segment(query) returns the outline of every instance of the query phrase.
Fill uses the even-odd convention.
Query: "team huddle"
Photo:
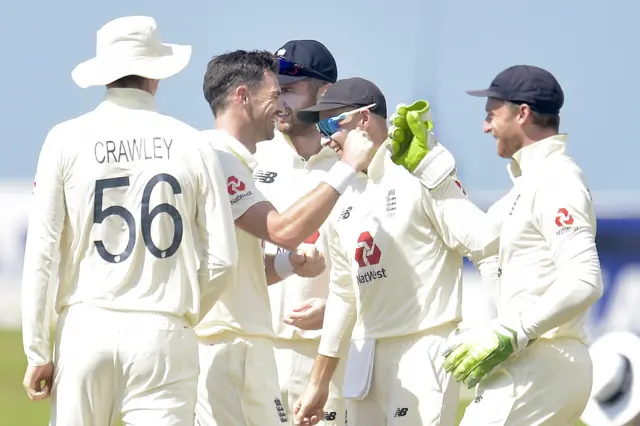
[[[161,43],[152,17],[125,17],[110,21],[97,32],[97,56],[75,67],[72,77],[80,87],[107,86],[105,98],[93,111],[55,126],[46,137],[38,162],[24,263],[22,303],[24,349],[29,363],[23,384],[31,400],[51,397],[51,425],[145,425],[262,426],[319,424],[329,426],[455,425],[461,385],[475,389],[476,398],[466,410],[462,425],[574,425],[590,397],[592,368],[583,327],[585,312],[602,294],[602,277],[595,243],[596,223],[591,196],[582,171],[566,153],[567,135],[558,132],[564,95],[554,75],[540,68],[518,64],[499,73],[487,89],[467,93],[487,99],[484,132],[495,136],[498,156],[508,159],[513,188],[485,213],[470,201],[457,175],[455,157],[435,138],[429,103],[421,100],[388,111],[385,96],[373,82],[360,78],[339,79],[336,61],[325,45],[313,40],[291,40],[274,52],[237,50],[216,56],[208,63],[202,89],[213,116],[213,129],[201,131],[157,111],[154,98],[160,81],[181,72],[190,62],[191,46]],[[462,268],[465,257],[476,266],[497,307],[497,319],[462,330]],[[58,314],[52,349],[49,333],[50,304]],[[57,285],[54,304],[48,302],[49,287]]]

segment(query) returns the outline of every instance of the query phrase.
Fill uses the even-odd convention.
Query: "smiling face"
[[[363,115],[370,116],[370,111],[366,110],[362,110],[355,112],[356,107],[345,107],[326,111],[321,111],[319,117],[321,121],[330,118],[335,117],[343,113],[354,111],[355,113],[347,115],[344,119],[340,121],[340,130],[333,134],[329,139],[323,138],[323,142],[333,150],[341,160],[342,157],[342,148],[343,146],[349,131],[359,128],[362,128],[366,130],[366,123],[370,123],[370,120],[363,120]]]
[[[278,118],[282,111],[282,107],[280,99],[280,89],[276,75],[270,71],[265,71],[264,78],[259,86],[252,91],[250,105],[248,105],[248,113],[255,127],[254,132],[257,140],[270,140],[274,138],[274,123]]]
[[[283,105],[283,111],[278,117],[277,124],[278,130],[287,135],[292,136],[297,136],[309,133],[309,132],[316,127],[312,124],[306,123],[298,119],[296,114],[299,110],[310,107],[315,105],[317,101],[317,87],[311,83],[311,79],[304,79],[292,83],[280,85],[282,93],[280,98]]]
[[[488,98],[486,105],[486,109],[487,115],[483,124],[483,131],[495,137],[497,154],[503,158],[512,158],[515,153],[523,147],[524,143],[524,134],[522,130],[521,125],[525,120],[529,113],[529,107],[526,105],[512,105],[502,100],[492,98]]]

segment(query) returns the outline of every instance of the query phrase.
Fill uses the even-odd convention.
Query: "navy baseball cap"
[[[356,77],[352,78],[339,80],[330,86],[319,99],[315,106],[304,109],[297,112],[297,116],[301,121],[309,123],[316,123],[320,120],[319,116],[321,111],[325,111],[348,106],[349,107],[359,108],[374,104],[370,111],[387,119],[387,114],[386,99],[378,87],[373,83],[365,79]]]
[[[480,97],[491,97],[518,104],[527,104],[531,110],[541,114],[558,115],[564,103],[564,96],[562,88],[556,79],[550,72],[538,67],[526,65],[517,65],[506,69],[498,74],[492,82],[489,88],[485,90],[466,91],[470,95]]]
[[[288,42],[275,52],[280,64],[280,71],[278,77],[280,84],[285,84],[292,83],[307,78],[313,78],[332,83],[336,83],[338,74],[336,62],[333,56],[327,48],[321,43],[315,40],[293,40]]]

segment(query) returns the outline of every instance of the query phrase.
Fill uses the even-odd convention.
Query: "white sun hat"
[[[177,74],[187,66],[191,57],[191,46],[161,43],[154,18],[144,16],[129,16],[115,19],[109,22],[97,31],[96,56],[76,66],[71,74],[75,83],[82,88],[93,86],[103,86],[129,75],[135,75],[150,79],[157,80],[165,79]]]
[[[634,419],[640,415],[640,337],[630,332],[619,331],[607,333],[598,339],[590,346],[589,350],[593,363],[593,383],[591,395],[586,408],[581,417],[581,421],[589,426],[624,426],[633,424]]]

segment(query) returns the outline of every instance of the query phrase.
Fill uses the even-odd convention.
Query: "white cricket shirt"
[[[566,153],[566,135],[557,135],[525,147],[515,154],[509,168],[515,184],[510,192],[490,209],[490,214],[502,218],[499,260],[500,275],[497,288],[497,314],[507,322],[519,318],[525,331],[530,338],[551,338],[557,335],[585,339],[584,327],[585,312],[589,305],[579,301],[576,305],[573,297],[585,289],[592,289],[596,298],[602,291],[602,280],[597,250],[595,245],[596,221],[593,204],[582,171]]]
[[[263,257],[262,240],[236,227],[236,234],[239,260],[235,274],[235,281],[227,287],[217,303],[204,317],[195,329],[198,336],[205,337],[229,331],[246,336],[260,336],[273,337],[274,333],[271,322],[271,315]],[[255,204],[268,201],[254,185],[252,173],[257,163],[254,157],[244,145],[226,132],[218,130],[207,130],[203,132],[219,155],[227,184],[227,193],[234,220],[236,220]]]
[[[292,144],[281,132],[276,132],[275,139],[258,143],[256,155],[258,165],[254,172],[255,185],[279,211],[284,211],[302,197],[313,190],[322,182],[322,178],[339,159],[331,148],[325,147],[307,160],[299,156]],[[331,266],[329,255],[326,249],[326,233],[322,229],[305,241],[315,244],[318,250],[326,256],[326,271],[314,278],[303,278],[294,274],[279,282],[268,287],[272,313],[273,328],[278,338],[285,339],[320,339],[321,330],[303,330],[284,323],[284,318],[303,301],[310,298],[327,298],[329,291],[329,273]],[[275,254],[285,250],[265,241],[265,254]]]
[[[57,125],[49,133],[41,149],[34,185],[34,202],[30,217],[24,264],[22,299],[23,340],[29,362],[40,365],[50,361],[49,334],[49,318],[45,310],[47,290],[59,252],[59,284],[54,305],[58,313],[68,306],[81,303],[114,310],[155,312],[184,316],[195,326],[199,316],[200,295],[206,293],[214,301],[226,284],[227,273],[236,262],[237,254],[232,219],[218,157],[197,130],[175,119],[156,112],[153,95],[137,89],[108,89],[104,100],[94,111]]]
[[[346,353],[345,335],[350,332],[348,325],[356,315],[352,339],[373,339],[408,335],[449,323],[454,324],[461,320],[462,274],[463,256],[469,256],[477,265],[486,259],[496,259],[498,231],[486,214],[469,201],[460,184],[453,175],[447,176],[440,185],[430,191],[423,186],[419,180],[402,167],[394,164],[387,149],[383,145],[375,155],[368,169],[368,176],[360,173],[356,180],[340,199],[336,215],[332,215],[327,223],[329,248],[332,261],[331,290],[325,313],[325,318],[319,353],[330,357],[343,357]]]

